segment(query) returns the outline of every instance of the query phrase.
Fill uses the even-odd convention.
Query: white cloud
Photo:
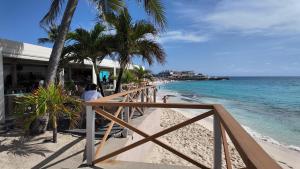
[[[161,43],[178,42],[184,42],[195,43],[204,42],[208,40],[208,37],[204,35],[200,35],[196,33],[192,32],[186,32],[175,30],[177,31],[169,31],[163,34],[159,37],[158,37],[157,41]]]
[[[291,34],[300,33],[300,0],[223,0],[215,4],[214,8],[207,10],[204,15],[200,4],[189,6],[187,10],[179,10],[180,13],[187,18],[191,19],[193,23],[199,26],[203,25],[203,23],[207,23],[217,30],[220,31],[239,31],[245,33],[253,33],[276,34]]]

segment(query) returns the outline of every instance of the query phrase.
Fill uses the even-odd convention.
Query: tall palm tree
[[[47,43],[54,44],[54,43],[58,37],[59,29],[60,27],[55,24],[52,24],[48,27],[43,27],[44,31],[47,33],[47,37],[39,38],[38,41],[39,44],[43,44]],[[65,65],[59,64],[59,82],[63,87],[64,85],[64,76],[62,75],[63,71],[63,66]],[[63,53],[62,51],[61,59],[63,58],[65,53],[63,47]],[[69,34],[66,35],[66,40],[69,39]],[[65,62],[60,62],[63,63]]]
[[[68,0],[64,12],[61,22],[60,27],[58,34],[58,37],[55,41],[52,52],[50,56],[46,80],[46,85],[48,85],[54,81],[60,58],[64,45],[68,31],[75,11],[79,0]],[[163,6],[160,0],[137,0],[137,2],[144,2],[144,7],[147,13],[153,17],[156,23],[160,23],[158,24],[163,28],[166,24],[166,20]],[[41,26],[52,24],[58,16],[65,1],[63,0],[51,0],[51,5],[49,10],[40,22]],[[116,11],[123,7],[124,0],[91,0],[97,7],[103,13],[103,9],[110,9]]]
[[[141,57],[143,61],[146,61],[150,66],[155,60],[159,63],[164,63],[166,54],[160,45],[156,42],[147,37],[152,36],[156,36],[158,32],[156,28],[150,23],[143,20],[133,23],[132,19],[127,10],[125,9],[118,15],[111,14],[107,17],[108,21],[112,24],[116,31],[116,34],[114,35],[115,41],[115,51],[118,53],[119,57],[120,68],[118,76],[117,81],[115,92],[116,93],[120,92],[120,88],[122,75],[127,66],[129,65],[134,57],[137,56]]]
[[[66,54],[64,60],[77,62],[78,63],[83,63],[85,59],[86,60],[90,60],[93,64],[94,70],[97,76],[97,80],[100,88],[101,89],[101,93],[104,97],[104,94],[102,86],[100,81],[98,65],[104,58],[112,52],[112,50],[110,47],[112,42],[112,37],[113,36],[104,34],[105,28],[104,26],[98,23],[89,31],[81,28],[76,29],[74,32],[70,32],[68,35],[70,40],[74,42],[73,44],[65,47],[65,49],[64,53]]]

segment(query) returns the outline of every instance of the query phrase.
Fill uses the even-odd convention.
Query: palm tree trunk
[[[57,143],[57,120],[55,116],[51,119],[53,120],[52,122],[53,126],[52,124],[53,130],[53,143]]]
[[[115,91],[115,93],[119,93],[121,90],[121,83],[122,75],[124,71],[124,70],[121,66],[120,68],[117,80]]]
[[[66,36],[69,30],[69,29],[72,19],[73,16],[78,3],[78,0],[68,0],[67,6],[66,6],[63,17],[61,22],[57,39],[56,39],[53,47],[52,52],[50,56],[48,68],[47,73],[46,81],[45,85],[48,86],[49,84],[54,82],[61,55],[64,45],[65,39],[66,41]]]
[[[54,44],[52,50],[49,61],[49,63],[47,71],[46,81],[45,86],[47,87],[49,84],[54,83],[61,55],[64,45],[65,39],[66,41],[66,36],[69,30],[70,25],[75,11],[78,3],[78,0],[68,0],[67,6],[66,6],[62,20],[60,26],[57,39],[56,39]],[[49,121],[49,117],[48,116],[46,123],[47,125]],[[47,126],[45,126],[44,129],[45,132],[47,127]],[[38,117],[37,122],[39,119]]]
[[[99,75],[99,71],[95,60],[93,62],[94,67],[93,65],[94,69],[94,70],[96,74],[97,78],[97,82],[99,86],[100,90],[102,96],[105,97],[105,96],[102,85],[100,79]]]

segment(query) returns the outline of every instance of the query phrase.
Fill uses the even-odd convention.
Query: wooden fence
[[[170,146],[158,140],[157,138],[183,127],[210,116],[213,116],[214,122],[214,156],[213,169],[222,169],[222,148],[225,155],[225,160],[227,169],[232,169],[230,154],[228,147],[227,136],[228,135],[244,162],[247,168],[254,169],[277,169],[281,168],[256,142],[241,126],[223,107],[222,105],[214,104],[196,104],[174,103],[156,103],[156,90],[155,86],[148,86],[144,87],[116,94],[86,103],[87,133],[86,142],[87,140],[87,164],[91,165],[106,160],[131,149],[141,145],[150,141],[168,150],[176,155],[201,168],[207,169],[208,167],[196,161],[190,157],[182,153]],[[208,111],[176,125],[163,130],[152,135],[150,135],[136,128],[129,123],[134,111],[136,111],[143,114],[145,108],[170,108],[193,109],[204,109]],[[115,123],[125,128],[124,129],[122,134],[126,136],[129,129],[145,138],[108,154],[100,157],[103,147],[112,128]],[[96,113],[111,121],[105,134],[96,150],[94,145],[95,125],[95,115]],[[109,113],[100,107],[106,107],[104,106],[114,107],[118,107],[117,111],[113,114]]]

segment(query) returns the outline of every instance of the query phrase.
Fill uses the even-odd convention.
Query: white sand
[[[213,123],[213,119],[210,117],[202,120],[186,128],[172,133],[163,137],[163,139],[173,146],[173,145],[179,149],[188,149],[183,151],[185,153],[192,156],[200,162],[209,166],[211,166],[212,156],[212,148],[213,142],[212,137]],[[287,169],[300,169],[300,152],[275,144],[262,140],[258,138],[254,138],[259,144],[273,159],[279,163],[282,168]],[[148,162],[159,163],[173,164],[182,165],[191,165],[160,147],[156,146],[154,150],[147,160]],[[170,109],[162,113],[161,119],[161,123],[162,127],[165,127],[173,125],[183,120],[183,118],[191,118],[194,114],[178,109]],[[241,161],[236,154],[236,151],[232,147],[232,143],[230,149],[233,157],[235,161],[233,163],[235,167],[241,165]],[[160,101],[163,95],[173,94],[168,91],[164,91],[159,93],[157,100]],[[178,102],[178,99],[174,98],[170,98],[168,102]],[[208,136],[210,137],[203,137],[202,133]],[[199,130],[201,133],[197,132]],[[202,154],[198,153],[202,152]]]
[[[76,168],[82,163],[83,157],[83,150],[85,146],[85,139],[74,137],[68,134],[58,134],[58,142],[56,143],[49,142],[45,143],[43,142],[44,140],[52,137],[52,132],[45,132],[47,133],[38,136],[29,138],[25,138],[21,136],[15,135],[17,136],[6,134],[4,138],[4,136],[0,136],[0,169],[27,169],[35,167],[35,168],[50,167],[60,160],[66,158],[66,160],[71,159],[79,162],[70,168]],[[68,168],[70,167],[66,166],[64,167]],[[71,154],[72,156],[68,158]]]
[[[197,123],[193,123],[180,129],[163,136],[162,136],[161,140],[174,147],[181,152],[187,155],[193,159],[209,167],[212,167],[213,157],[213,133],[209,130],[201,125]],[[159,146],[155,146],[153,151],[145,162],[158,163],[177,165],[185,165],[190,166],[194,165],[180,158],[164,149]],[[161,127],[166,128],[187,120],[187,117],[183,116],[182,114],[170,109],[165,109],[161,115]],[[237,152],[233,147],[234,146],[229,145],[229,149],[232,156],[231,160],[234,168],[240,168],[245,167],[240,157]],[[225,163],[223,163],[223,168],[225,168]]]

